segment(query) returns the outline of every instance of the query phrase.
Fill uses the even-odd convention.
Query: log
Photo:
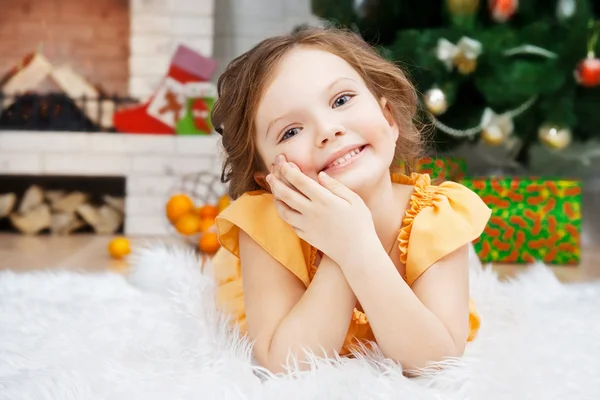
[[[88,204],[84,204],[77,209],[77,213],[90,225],[91,225],[96,233],[101,234],[109,234],[116,233],[123,221],[123,214],[108,205],[104,205],[98,208],[96,208]]]
[[[45,200],[52,206],[63,197],[65,196],[65,191],[61,190],[46,190],[44,194]]]
[[[72,99],[80,99],[85,96],[87,101],[84,103],[80,100],[76,100],[75,103],[90,120],[104,128],[108,128],[112,127],[115,108],[114,102],[107,99],[101,101],[99,91],[83,77],[75,72],[70,66],[61,66],[53,69],[50,75],[53,81]],[[101,115],[99,116],[98,111],[101,107]]]
[[[118,229],[121,225],[123,221],[123,214],[116,210],[112,207],[108,205],[102,205],[98,211],[99,221],[96,225],[93,226],[96,233],[101,234],[112,234],[116,233]]]
[[[57,235],[66,235],[72,233],[72,232],[85,226],[85,222],[78,218],[74,212],[63,212],[52,214],[52,220],[50,229],[52,234]]]
[[[125,213],[125,202],[124,198],[120,197],[115,197],[108,195],[104,195],[103,198],[104,202],[111,206],[112,207],[116,210],[123,214]]]
[[[16,197],[15,193],[8,193],[0,195],[0,219],[10,215],[15,205],[16,201]]]
[[[86,203],[78,207],[76,211],[81,217],[85,222],[93,227],[99,223],[99,215],[97,210],[91,205]]]
[[[32,185],[24,194],[19,207],[19,214],[24,215],[36,208],[43,203],[44,199],[44,195],[43,191],[40,187],[36,185]]]
[[[0,87],[5,96],[1,106],[5,109],[14,103],[14,95],[27,92],[33,90],[41,84],[51,72],[53,67],[47,59],[39,52],[35,52],[27,55],[23,58],[4,76],[0,76]]]
[[[75,213],[79,207],[88,201],[88,195],[84,193],[80,192],[73,192],[66,195],[58,200],[52,205],[52,209],[57,212],[71,213]]]
[[[13,226],[22,233],[28,235],[34,235],[51,226],[51,218],[50,207],[46,204],[42,204],[24,214],[12,213],[9,218]]]

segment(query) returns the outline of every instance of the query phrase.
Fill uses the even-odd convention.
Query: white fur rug
[[[471,344],[463,358],[449,363],[444,371],[419,379],[404,378],[399,367],[374,354],[367,359],[315,360],[312,371],[273,377],[251,364],[250,347],[225,327],[225,320],[214,311],[213,282],[199,271],[197,259],[190,251],[155,245],[136,254],[133,272],[127,277],[112,273],[88,274],[60,271],[18,274],[7,271],[0,273],[0,399],[112,399],[287,399],[600,399],[600,284],[561,285],[544,265],[536,265],[514,281],[501,283],[489,269],[473,267],[472,294],[478,305],[483,323],[477,340]]]

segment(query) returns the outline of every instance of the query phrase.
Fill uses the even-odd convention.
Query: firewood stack
[[[19,201],[14,193],[0,194],[0,219],[8,218],[15,229],[26,235],[35,235],[47,229],[54,235],[67,235],[87,226],[91,226],[97,234],[115,234],[123,223],[124,215],[124,199],[105,195],[103,199],[103,204],[98,206],[91,203],[89,194],[79,192],[64,193],[64,191],[46,190],[34,184],[25,193]]]

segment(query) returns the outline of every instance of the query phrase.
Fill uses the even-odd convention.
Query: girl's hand
[[[280,155],[276,157],[275,163],[271,166],[270,171],[271,174],[275,177],[281,181],[290,188],[295,191],[297,191],[292,184],[288,182],[286,178],[284,177],[281,169],[284,164],[287,163],[286,160],[285,156],[281,155]],[[290,163],[294,165],[296,164]]]
[[[298,236],[327,255],[337,263],[341,265],[352,249],[358,249],[363,247],[365,239],[371,235],[376,238],[375,230],[370,211],[358,195],[334,179],[322,172],[319,175],[319,182],[314,181],[304,174],[295,164],[289,163],[284,160],[280,165],[279,173],[266,176],[275,199],[279,215],[294,228]]]

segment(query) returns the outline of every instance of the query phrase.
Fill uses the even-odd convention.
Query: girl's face
[[[293,162],[308,176],[315,180],[320,171],[324,171],[358,194],[385,176],[389,176],[389,168],[392,162],[399,131],[383,98],[379,101],[371,93],[358,73],[343,59],[329,52],[309,47],[297,47],[286,54],[277,66],[273,80],[266,88],[258,106],[256,118],[257,149],[269,169],[277,155],[283,154],[287,160]]]

